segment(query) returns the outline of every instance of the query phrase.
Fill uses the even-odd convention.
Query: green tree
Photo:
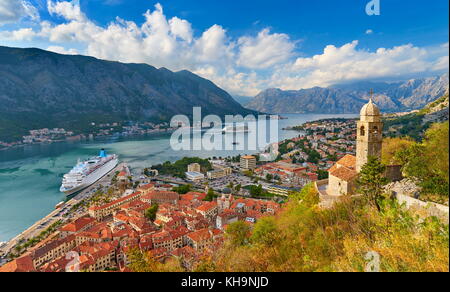
[[[434,195],[442,198],[441,201],[448,201],[449,175],[449,122],[433,124],[431,128],[425,133],[425,137],[422,143],[413,143],[407,147],[403,147],[394,154],[394,159],[404,166],[403,170],[406,176],[417,178],[422,189],[422,193],[426,195]]]
[[[383,186],[387,184],[388,182],[387,178],[384,175],[386,167],[378,158],[370,156],[368,159],[368,161],[362,168],[357,179],[358,192],[364,195],[370,203],[377,207],[378,210],[380,210],[380,200],[382,199],[383,191]]]
[[[182,185],[178,187],[174,187],[172,190],[175,192],[179,193],[180,194],[186,194],[190,192],[192,188],[193,187],[189,184],[185,185]]]
[[[131,263],[127,266],[134,272],[154,272],[154,260],[151,259],[147,256],[142,253],[139,249],[135,248],[132,248],[127,254],[128,259]]]
[[[263,190],[262,185],[257,185],[259,186],[252,185],[250,188],[250,192],[251,196],[256,197],[261,197],[263,194]]]
[[[211,187],[208,191],[207,195],[204,200],[204,201],[208,201],[210,202],[214,200],[217,196],[215,192]]]
[[[225,236],[233,246],[242,246],[248,244],[251,233],[251,231],[250,226],[246,223],[242,221],[238,221],[231,224],[227,227]]]
[[[257,223],[254,228],[251,238],[252,243],[258,243],[263,244],[268,246],[272,246],[276,239],[276,222],[274,217],[262,217]]]
[[[154,259],[149,253],[143,252],[136,248],[134,248],[127,253],[127,257],[130,262],[128,266],[133,272],[182,272],[183,270],[180,265],[179,262],[173,259],[168,259],[165,263],[161,263]]]
[[[156,219],[156,215],[159,207],[158,204],[153,204],[150,208],[145,211],[145,217],[150,220],[153,221]]]
[[[319,169],[318,169],[316,173],[318,174],[318,180],[328,179],[329,178],[329,174],[328,171],[323,170]]]

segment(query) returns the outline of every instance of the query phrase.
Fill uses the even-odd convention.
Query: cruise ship
[[[98,157],[94,157],[89,159],[85,161],[78,161],[77,165],[68,173],[64,175],[60,191],[65,193],[68,196],[80,191],[88,187],[97,181],[104,176],[118,165],[118,156],[114,154],[115,155],[107,155],[106,151],[102,149]]]

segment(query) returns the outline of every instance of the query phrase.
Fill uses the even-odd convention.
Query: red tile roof
[[[217,202],[209,202],[205,203],[198,207],[197,210],[201,212],[207,212],[217,207]]]
[[[85,216],[74,220],[74,221],[67,224],[61,228],[60,227],[60,231],[67,232],[77,232],[84,228],[85,227],[90,224],[93,224],[95,221],[96,220],[90,217]]]
[[[352,180],[357,176],[357,172],[355,170],[346,168],[347,167],[341,167],[337,169],[331,172],[330,171],[330,175],[336,177],[340,179],[348,182]]]
[[[0,272],[31,272],[36,271],[34,267],[32,257],[28,254],[27,254],[8,263],[0,267]]]
[[[210,230],[209,228],[205,228],[188,234],[187,236],[192,240],[195,242],[198,242],[208,240],[212,238],[217,235],[221,234],[223,232],[218,229],[214,229]]]

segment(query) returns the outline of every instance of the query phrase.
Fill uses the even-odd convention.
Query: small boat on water
[[[238,125],[233,125],[231,126],[227,126],[221,131],[225,134],[230,133],[248,133],[250,132],[249,127],[245,125],[246,126]]]

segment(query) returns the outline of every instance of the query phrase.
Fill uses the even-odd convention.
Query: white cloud
[[[80,21],[81,22],[86,21],[86,16],[81,11],[80,7],[79,0],[74,0],[71,2],[61,1],[63,2],[54,2],[51,0],[47,0],[47,2],[48,12],[52,15],[57,15],[62,17],[68,20]]]
[[[375,32],[371,29],[367,29],[365,33],[365,34],[370,35],[374,33]]]
[[[288,66],[276,74],[276,78],[272,81],[281,87],[291,89],[300,86],[304,88],[316,86],[326,86],[341,82],[357,80],[391,77],[401,77],[409,74],[431,72],[448,68],[448,63],[445,68],[442,63],[445,58],[448,58],[448,52],[443,48],[422,48],[416,47],[410,44],[394,47],[389,49],[385,48],[380,48],[374,52],[356,48],[358,47],[358,41],[354,41],[339,47],[330,45],[325,48],[322,54],[307,58],[298,58],[292,66]],[[442,56],[442,60],[435,57]]]
[[[3,24],[16,22],[26,17],[30,18],[34,20],[38,19],[39,17],[38,13],[35,7],[27,1],[21,0],[0,0],[0,26]]]
[[[63,47],[59,46],[49,46],[46,50],[60,54],[71,55],[75,55],[79,54],[77,50],[75,49],[71,49],[67,50]]]
[[[45,43],[48,50],[68,54],[84,54],[110,60],[145,63],[158,67],[165,67],[172,70],[186,69],[211,80],[234,95],[255,95],[261,90],[271,87],[278,87],[284,89],[297,89],[315,86],[327,86],[338,82],[385,77],[400,77],[408,74],[448,70],[448,43],[441,46],[431,47],[418,47],[408,44],[390,48],[380,48],[374,52],[358,48],[358,40],[339,47],[332,45],[326,46],[321,54],[309,57],[298,57],[297,42],[284,33],[273,33],[268,29],[264,29],[255,35],[245,35],[235,39],[231,38],[223,27],[216,24],[195,36],[191,24],[186,20],[177,17],[167,18],[160,3],[143,14],[143,24],[118,18],[105,26],[100,26],[88,18],[81,10],[78,0],[72,2],[47,0],[47,8],[50,14],[58,18],[58,23],[47,21],[37,21],[35,26],[24,26],[16,30],[8,31],[0,31],[0,41],[14,41],[32,45]]]
[[[169,22],[170,26],[170,30],[174,36],[176,36],[183,40],[188,42],[188,43],[192,42],[193,36],[192,28],[190,23],[188,21],[180,19],[177,17],[173,17]]]
[[[270,34],[269,29],[265,29],[260,32],[256,38],[248,37],[241,37],[238,42],[240,51],[239,54],[238,64],[242,66],[254,69],[265,69],[284,62],[292,57],[295,45],[286,34]]]
[[[0,40],[3,39],[11,41],[31,41],[36,35],[36,33],[30,28],[23,28],[13,31],[0,31]]]

